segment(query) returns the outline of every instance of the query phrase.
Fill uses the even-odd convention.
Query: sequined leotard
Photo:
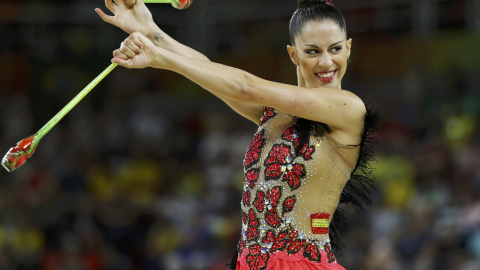
[[[329,226],[345,185],[349,179],[356,164],[360,145],[350,146],[340,144],[325,132],[320,132],[318,136],[311,136],[303,146],[299,145],[299,136],[297,130],[296,118],[267,107],[261,119],[261,123],[250,145],[248,146],[244,161],[245,178],[243,195],[241,204],[242,216],[242,232],[238,247],[238,258],[235,269],[259,270],[264,269],[345,269],[338,264],[332,251],[328,232]]]

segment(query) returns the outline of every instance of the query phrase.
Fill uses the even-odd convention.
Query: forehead
[[[312,44],[329,46],[329,45],[342,40],[342,41],[346,39],[345,33],[335,22],[328,20],[324,20],[320,21],[310,21],[306,23],[302,29],[301,33],[295,38],[296,44],[300,45],[305,43]]]

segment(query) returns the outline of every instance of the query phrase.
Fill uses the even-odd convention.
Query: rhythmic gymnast
[[[346,72],[353,41],[347,37],[346,25],[343,16],[330,1],[312,0],[299,0],[297,9],[291,18],[289,27],[291,42],[287,47],[288,54],[296,70],[298,85],[291,85],[265,80],[239,69],[212,62],[203,54],[176,41],[161,30],[153,21],[151,14],[142,1],[136,0],[106,0],[106,6],[114,15],[107,15],[99,9],[95,9],[103,20],[131,34],[113,54],[112,62],[128,68],[141,68],[150,67],[173,71],[186,77],[222,100],[238,113],[258,125],[258,129],[249,145],[243,162],[245,174],[243,194],[241,204],[242,230],[236,253],[230,269],[344,269],[336,260],[332,250],[340,248],[339,230],[344,220],[344,209],[338,205],[351,203],[357,209],[370,202],[368,161],[371,157],[370,130],[376,119],[376,114],[354,93],[342,89],[342,79]]]

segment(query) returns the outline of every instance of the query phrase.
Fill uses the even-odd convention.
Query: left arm
[[[184,76],[220,98],[227,98],[242,103],[256,104],[273,107],[281,111],[303,118],[327,124],[341,137],[349,137],[357,137],[363,127],[363,119],[366,109],[360,98],[348,91],[326,88],[306,88],[274,82],[262,79],[242,70],[216,63],[203,61],[182,56],[157,47],[141,34],[134,34],[132,39],[138,39],[138,44],[145,47],[133,58],[123,57],[124,53],[131,49],[124,47],[115,51],[113,62],[131,68],[139,68],[149,66],[156,68],[171,70]],[[341,133],[352,135],[345,136]]]
[[[106,15],[100,8],[94,9],[104,21],[116,26],[131,34],[138,31],[151,40],[153,44],[176,54],[191,58],[197,59],[205,61],[210,61],[205,55],[189,47],[184,45],[172,38],[164,32],[156,25],[150,12],[142,0],[105,0],[105,5],[113,14],[113,16]],[[220,97],[226,104],[239,114],[257,124],[259,124],[259,119],[263,112],[263,107],[256,104],[248,104],[239,102],[232,100],[227,97]],[[126,52],[128,57],[135,57],[134,51]],[[132,42],[131,37],[124,42]],[[127,46],[122,43],[122,48]]]

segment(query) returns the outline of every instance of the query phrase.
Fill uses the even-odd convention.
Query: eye
[[[306,50],[305,53],[308,54],[312,55],[313,54],[317,54],[319,51],[315,49],[308,49],[310,50]]]
[[[340,52],[342,50],[342,46],[338,46],[333,48],[330,50],[333,52]]]

